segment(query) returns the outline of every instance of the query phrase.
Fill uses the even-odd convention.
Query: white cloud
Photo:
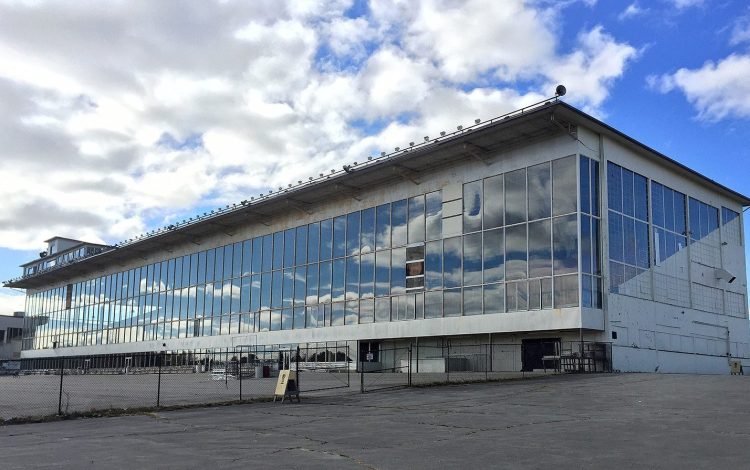
[[[480,118],[490,118],[550,95],[558,81],[568,85],[570,101],[594,110],[604,102],[614,81],[637,56],[637,50],[597,27],[581,31],[575,44],[562,49],[559,39],[562,5],[551,1],[437,0],[372,0],[365,15],[353,19],[343,15],[353,2],[259,0],[192,4],[112,2],[92,5],[69,2],[44,4],[11,2],[0,5],[0,140],[3,144],[0,228],[0,246],[21,249],[39,248],[42,241],[54,235],[112,242],[131,237],[154,224],[208,205],[227,204],[347,163]],[[522,80],[524,92],[513,89]]]
[[[731,35],[730,40],[730,44],[734,46],[738,45],[742,43],[750,43],[750,14],[747,14],[736,19],[732,27]]]
[[[592,30],[580,34],[578,38],[579,46],[575,52],[551,62],[546,74],[554,80],[547,85],[551,89],[555,82],[567,84],[570,94],[570,99],[583,105],[592,110],[600,105],[607,98],[612,81],[622,75],[628,63],[635,59],[640,52],[626,43],[619,43],[610,35],[604,32],[602,26],[596,26]]]
[[[690,103],[697,109],[699,119],[710,121],[716,121],[726,118],[750,118],[750,82],[747,78],[750,74],[750,55],[733,54],[717,62],[706,62],[702,67],[695,69],[682,68],[674,73],[650,78],[649,83],[663,93],[678,90],[682,92]]]
[[[618,16],[618,20],[623,21],[627,19],[630,19],[635,17],[640,16],[648,12],[648,10],[646,7],[645,9],[639,6],[638,2],[633,2],[626,7]]]
[[[701,6],[704,4],[705,0],[665,0],[671,4],[678,9],[682,10],[687,8]]]
[[[15,312],[20,311],[24,311],[25,307],[25,296],[21,293],[5,288],[0,288],[0,315],[11,315]]]

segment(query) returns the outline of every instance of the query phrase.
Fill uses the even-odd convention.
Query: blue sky
[[[53,3],[0,0],[0,138],[5,143],[0,165],[5,213],[0,216],[0,280],[20,275],[19,264],[37,257],[45,239],[57,235],[111,243],[318,173],[478,118],[487,119],[551,95],[557,82],[570,90],[565,100],[661,152],[739,192],[750,195],[750,79],[750,8],[745,2],[698,0],[604,1],[391,0],[311,2],[307,1],[193,2],[177,5],[142,2]],[[22,306],[16,292],[0,288],[0,314]]]

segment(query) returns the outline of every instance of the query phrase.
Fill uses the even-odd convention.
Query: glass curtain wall
[[[572,156],[463,184],[463,234],[444,239],[442,227],[442,191],[428,193],[277,232],[30,295],[27,299],[25,349],[90,345],[231,334],[498,313],[579,306],[599,306],[601,281],[598,265],[598,162]],[[580,270],[584,272],[582,301],[579,284]],[[585,250],[579,262],[579,238]],[[581,198],[581,215],[578,211],[578,194]],[[582,182],[578,187],[578,165]]]

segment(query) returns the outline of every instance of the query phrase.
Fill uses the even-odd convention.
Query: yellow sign
[[[291,381],[296,383],[296,372],[288,370],[281,370],[279,374],[274,396],[274,402],[278,398],[284,398],[286,394],[289,383]]]

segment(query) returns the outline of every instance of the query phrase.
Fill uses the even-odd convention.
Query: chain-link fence
[[[347,346],[317,350],[305,348],[270,350],[246,347],[220,352],[167,354],[155,353],[45,359],[18,361],[18,373],[0,377],[0,421],[31,417],[81,414],[119,410],[130,410],[240,402],[273,397],[280,369],[296,371],[298,389],[303,393],[320,395],[330,391],[349,388],[353,360]]]
[[[598,342],[577,342],[543,341],[532,344],[455,344],[448,340],[438,345],[413,345],[404,348],[382,349],[368,356],[360,354],[359,372],[360,376],[360,389],[361,393],[400,387],[421,386],[444,383],[466,383],[530,377],[558,373],[611,372],[611,344]]]
[[[18,360],[9,369],[12,373],[0,376],[0,421],[31,417],[95,413],[116,410],[132,410],[239,402],[273,398],[280,370],[296,371],[296,386],[303,396],[328,396],[443,383],[479,382],[567,372],[611,372],[611,343],[545,341],[517,344],[465,344],[446,340],[436,344],[408,344],[404,346],[359,348],[359,353],[353,356],[348,345],[268,349],[252,346],[213,352],[152,353]]]

